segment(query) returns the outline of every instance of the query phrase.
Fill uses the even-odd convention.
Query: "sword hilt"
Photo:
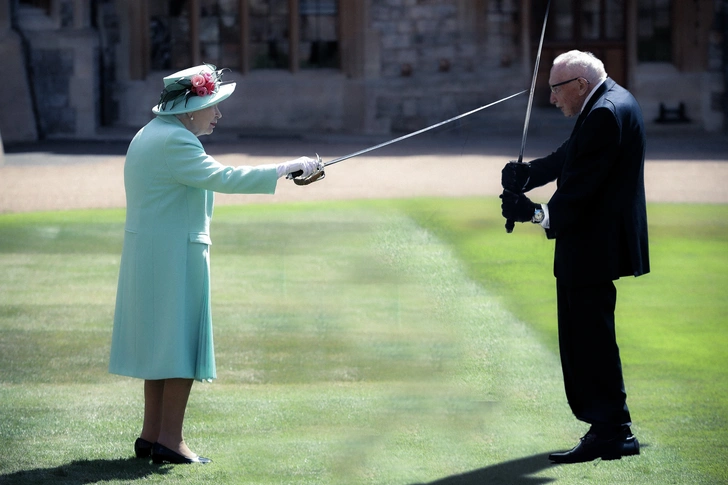
[[[519,156],[517,163],[523,163],[523,156],[526,143],[530,119],[536,84],[545,35],[546,28],[550,9],[551,0],[548,0],[545,11],[544,18],[536,60],[533,72],[525,118],[522,140]],[[507,220],[505,226],[507,233],[512,233],[516,223],[512,220]]]
[[[301,186],[305,186],[322,179],[325,177],[324,169],[314,173],[308,177],[303,179],[297,178],[304,174],[302,170],[290,173],[292,177],[295,184]]]
[[[507,233],[512,233],[515,227],[515,221],[510,219],[507,219],[505,224],[505,228]],[[523,147],[521,153],[519,156],[517,163],[523,163]]]
[[[299,170],[294,172],[289,173],[288,178],[293,180],[295,184],[301,186],[308,185],[319,180],[323,179],[325,176],[324,167],[327,165],[322,162],[320,155],[316,154],[316,159],[318,163],[318,170],[313,173],[305,178],[300,178],[303,174],[303,170]]]

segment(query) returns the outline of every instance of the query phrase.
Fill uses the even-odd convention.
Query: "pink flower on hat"
[[[212,75],[210,72],[203,72],[195,75],[190,78],[191,85],[191,90],[195,95],[200,96],[205,96],[214,93],[216,90],[216,84]]]
[[[205,85],[207,81],[207,80],[203,75],[199,74],[198,74],[191,77],[191,82],[193,87],[198,88]]]

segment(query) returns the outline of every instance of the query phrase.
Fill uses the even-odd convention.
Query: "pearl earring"
[[[194,117],[192,116],[190,116],[190,120],[194,120]]]

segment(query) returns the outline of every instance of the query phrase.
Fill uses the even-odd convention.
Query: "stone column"
[[[710,30],[706,33],[709,40],[706,48],[707,68],[703,76],[703,84],[700,88],[703,93],[703,117],[706,131],[728,131],[728,73],[727,69],[728,57],[728,0],[717,0],[713,2],[713,21]]]
[[[638,9],[637,0],[627,0],[627,7],[625,31],[626,37],[626,56],[627,74],[626,78],[627,88],[632,89],[636,84],[636,78],[635,74],[638,62],[637,46],[638,42]]]
[[[718,14],[721,19],[719,23],[722,27],[721,29],[722,43],[722,60],[723,82],[724,85],[722,101],[723,115],[723,131],[728,133],[728,0],[723,0],[722,5],[718,5]]]
[[[11,22],[12,6],[13,0],[0,0],[0,58],[3,62],[3,68],[7,71],[17,75],[7,76],[4,88],[5,95],[0,97],[0,129],[2,130],[5,142],[35,141],[38,137],[36,126],[36,121],[32,102],[30,81],[23,51],[21,38],[12,28]]]
[[[0,0],[0,13],[3,13],[0,16],[0,39],[4,38],[10,30],[11,27],[10,22],[10,9],[9,0]],[[1,131],[0,134],[0,166],[4,165],[4,149]]]
[[[521,44],[522,67],[523,71],[524,79],[530,79],[532,76],[534,61],[531,57],[531,51],[530,47],[531,43],[531,0],[521,0],[520,4],[521,24],[521,36],[520,40]]]
[[[0,0],[0,35],[3,36],[11,29],[11,20],[10,22],[11,15],[10,4],[10,0]]]

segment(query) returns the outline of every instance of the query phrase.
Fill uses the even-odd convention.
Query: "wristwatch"
[[[536,208],[534,212],[534,214],[531,220],[532,223],[536,224],[540,224],[544,219],[545,214],[542,208]]]

